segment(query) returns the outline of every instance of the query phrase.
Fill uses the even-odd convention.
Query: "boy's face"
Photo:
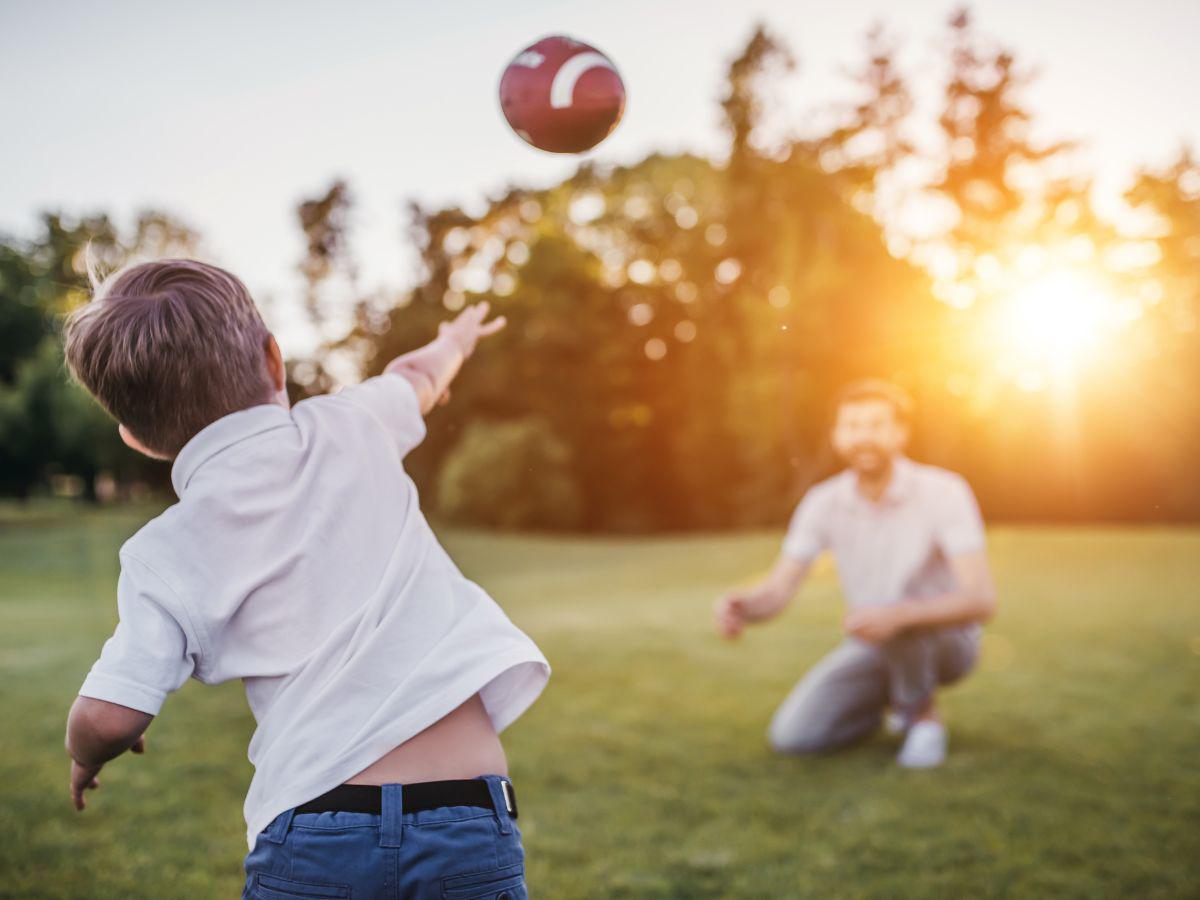
[[[857,473],[869,476],[884,472],[895,457],[903,452],[908,436],[907,427],[899,421],[891,404],[882,399],[865,399],[842,404],[838,410],[832,434],[832,444],[839,457]]]

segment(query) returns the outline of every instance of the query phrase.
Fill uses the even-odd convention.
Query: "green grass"
[[[841,604],[831,572],[821,572],[793,611],[734,646],[722,644],[708,630],[709,601],[721,587],[767,566],[777,545],[777,534],[646,540],[575,540],[446,533],[449,550],[540,643],[557,670],[542,700],[505,735],[520,796],[531,891],[540,898],[1029,897],[1179,897],[1200,895],[1200,537],[1195,530],[995,529],[990,543],[1003,603],[977,674],[945,696],[952,737],[951,761],[940,771],[912,774],[893,766],[894,741],[881,737],[840,755],[809,759],[773,757],[763,741],[768,715],[792,684],[836,639]],[[244,843],[240,803],[251,772],[244,751],[253,725],[237,683],[210,688],[192,682],[170,700],[150,732],[147,756],[115,761],[83,815],[68,806],[62,736],[66,708],[114,622],[115,550],[149,513],[145,509],[99,513],[52,506],[33,513],[0,512],[0,894],[13,897],[178,898],[238,896]]]

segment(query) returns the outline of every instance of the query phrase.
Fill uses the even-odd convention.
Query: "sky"
[[[790,45],[800,66],[777,93],[780,120],[802,127],[816,109],[851,96],[842,71],[862,61],[863,34],[878,21],[902,42],[901,61],[925,110],[935,109],[945,56],[938,51],[953,4],[928,0],[804,3],[793,0],[590,2],[563,0],[318,3],[215,0],[197,3],[0,0],[0,234],[32,236],[40,211],[108,212],[124,223],[144,207],[167,211],[202,233],[204,256],[239,273],[256,295],[296,303],[303,243],[294,208],[341,176],[357,200],[352,241],[366,287],[412,283],[415,260],[406,234],[408,202],[477,204],[511,184],[546,186],[572,173],[581,160],[533,151],[508,130],[495,99],[500,72],[518,51],[546,33],[566,33],[596,45],[614,60],[628,87],[628,104],[622,125],[589,157],[601,162],[633,162],[652,151],[723,153],[718,103],[724,72],[760,20]],[[1200,113],[1193,90],[1200,77],[1200,1],[1162,0],[982,0],[971,5],[979,32],[1012,50],[1039,75],[1023,95],[1047,139],[1076,138],[1102,195],[1116,196],[1139,166],[1166,164],[1186,141],[1200,148]]]

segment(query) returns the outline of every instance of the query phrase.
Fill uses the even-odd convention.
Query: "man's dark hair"
[[[833,411],[835,415],[842,406],[853,403],[871,400],[883,401],[890,405],[897,420],[906,426],[912,420],[913,402],[910,395],[904,389],[893,383],[883,379],[870,378],[857,380],[846,385],[836,395]]]

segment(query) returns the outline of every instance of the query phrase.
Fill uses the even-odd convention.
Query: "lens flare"
[[[1047,379],[1057,380],[1074,376],[1100,349],[1113,330],[1121,303],[1100,279],[1084,270],[1056,268],[1037,275],[1014,289],[1001,303],[994,335],[1007,370],[1023,384],[1037,386]]]

